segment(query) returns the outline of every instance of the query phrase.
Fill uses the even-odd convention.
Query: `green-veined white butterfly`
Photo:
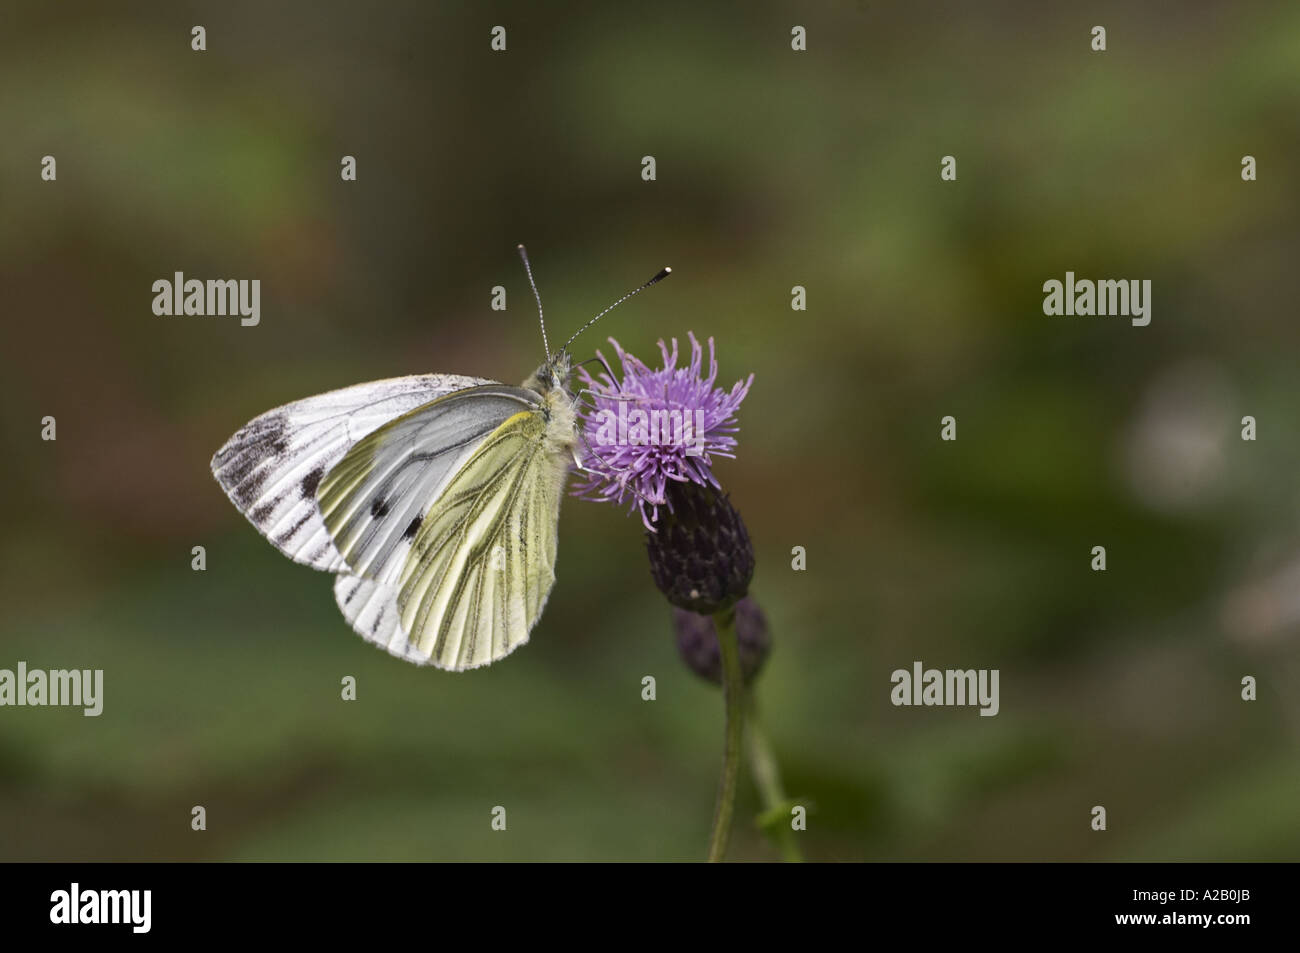
[[[668,268],[594,317],[554,354],[549,351],[540,301],[523,246],[518,247],[538,304],[546,361],[519,388],[480,378],[439,374],[417,375],[361,384],[301,400],[264,413],[240,429],[211,459],[212,472],[233,503],[279,550],[297,562],[336,574],[335,601],[355,632],[406,661],[457,671],[489,664],[524,644],[540,616],[555,580],[559,504],[571,461],[581,466],[576,401],[568,386],[571,342],[612,308],[671,273]]]

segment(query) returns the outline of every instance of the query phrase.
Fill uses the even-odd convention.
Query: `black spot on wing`
[[[403,539],[412,539],[416,534],[423,520],[423,516],[417,516],[412,520],[403,533]]]
[[[324,473],[323,468],[317,468],[304,477],[301,484],[302,498],[310,500],[315,498],[316,491],[323,477]]]
[[[381,518],[387,515],[389,511],[389,507],[386,501],[376,498],[372,503],[370,509],[371,516],[375,518]]]

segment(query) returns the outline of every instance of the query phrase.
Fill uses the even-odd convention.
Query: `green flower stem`
[[[735,625],[734,607],[713,615],[720,649],[726,722],[723,765],[709,846],[708,861],[712,863],[721,862],[725,856],[734,810],[736,787],[744,730],[744,688]]]
[[[790,863],[801,863],[803,859],[794,830],[790,826],[786,799],[774,751],[758,717],[757,704],[751,691],[748,698],[746,742],[747,754],[754,782],[759,792],[764,815],[778,810],[783,816],[777,820],[773,830],[784,861]]]

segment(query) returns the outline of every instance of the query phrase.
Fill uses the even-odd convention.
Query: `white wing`
[[[534,412],[538,406],[537,392],[495,383],[458,390],[387,423],[357,443],[314,489],[320,514],[349,573],[388,585],[398,582],[417,531],[450,482],[503,422],[521,412]]]
[[[558,514],[569,459],[557,440],[551,438],[541,414],[528,414],[509,419],[458,476],[420,530],[404,571],[396,602],[412,648],[429,655],[433,665],[456,670],[489,664],[524,644],[542,612],[555,580]]]
[[[336,577],[334,589],[336,601],[339,608],[354,630],[365,639],[398,657],[416,664],[430,664],[430,656],[412,645],[400,625],[400,611],[396,602],[398,591],[395,587],[382,585],[373,581],[344,573]]]
[[[263,535],[292,560],[326,571],[346,571],[348,567],[334,543],[317,506],[316,489],[324,477],[357,442],[390,421],[452,392],[492,382],[481,379],[454,375],[416,375],[361,384],[298,401],[264,413],[244,426],[217,452],[210,463],[214,475],[233,503]]]
[[[457,671],[490,663],[526,642],[555,580],[556,526],[568,456],[563,431],[572,424],[554,420],[535,391],[487,384],[451,394],[386,425],[356,445],[324,478],[316,493],[322,516],[349,570],[335,585],[336,600],[351,624],[364,638],[407,660]]]

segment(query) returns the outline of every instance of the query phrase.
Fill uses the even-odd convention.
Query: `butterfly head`
[[[568,383],[571,372],[571,359],[567,351],[562,349],[547,359],[524,384],[525,387],[544,395],[554,392],[559,393],[568,393]]]

